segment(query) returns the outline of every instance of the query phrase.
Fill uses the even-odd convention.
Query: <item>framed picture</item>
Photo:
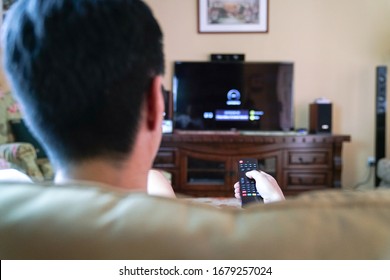
[[[198,13],[199,33],[263,33],[268,32],[268,13],[269,5],[268,0],[198,0]]]

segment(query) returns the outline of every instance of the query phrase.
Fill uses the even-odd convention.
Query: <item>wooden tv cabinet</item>
[[[342,143],[350,140],[350,136],[344,135],[319,134],[313,135],[278,134],[262,135],[243,135],[236,133],[187,133],[164,134],[159,151],[154,163],[154,168],[166,170],[172,174],[172,182],[175,192],[192,196],[214,196],[233,197],[233,186],[237,179],[237,162],[240,157],[253,157],[258,159],[260,168],[266,172],[274,176],[286,195],[295,195],[304,191],[334,188],[341,188],[342,154]]]

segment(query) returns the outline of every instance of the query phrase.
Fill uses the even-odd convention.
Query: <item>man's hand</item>
[[[256,180],[256,187],[259,194],[263,197],[264,203],[276,202],[278,201],[285,200],[283,193],[276,180],[270,175],[262,171],[253,170],[246,173],[247,177]],[[240,200],[241,199],[239,188],[239,182],[234,183],[235,197]]]

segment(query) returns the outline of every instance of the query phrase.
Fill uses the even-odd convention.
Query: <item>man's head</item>
[[[162,45],[162,32],[148,7],[141,0],[18,0],[5,19],[2,41],[4,50],[4,67],[12,88],[23,109],[28,124],[34,133],[45,146],[54,160],[61,164],[74,163],[101,157],[111,160],[122,160],[132,151],[139,125],[141,110],[145,103],[153,78],[163,73],[164,63]]]

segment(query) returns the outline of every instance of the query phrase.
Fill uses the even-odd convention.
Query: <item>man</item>
[[[162,33],[148,6],[140,0],[19,0],[8,13],[5,20],[2,40],[4,48],[4,66],[13,91],[22,106],[27,123],[35,135],[45,147],[56,169],[56,183],[63,183],[74,180],[99,182],[121,188],[168,196],[175,196],[169,184],[162,184],[152,178],[154,173],[149,173],[160,143],[164,103],[161,91],[164,63]],[[154,182],[147,187],[148,173],[150,177],[149,182]]]

